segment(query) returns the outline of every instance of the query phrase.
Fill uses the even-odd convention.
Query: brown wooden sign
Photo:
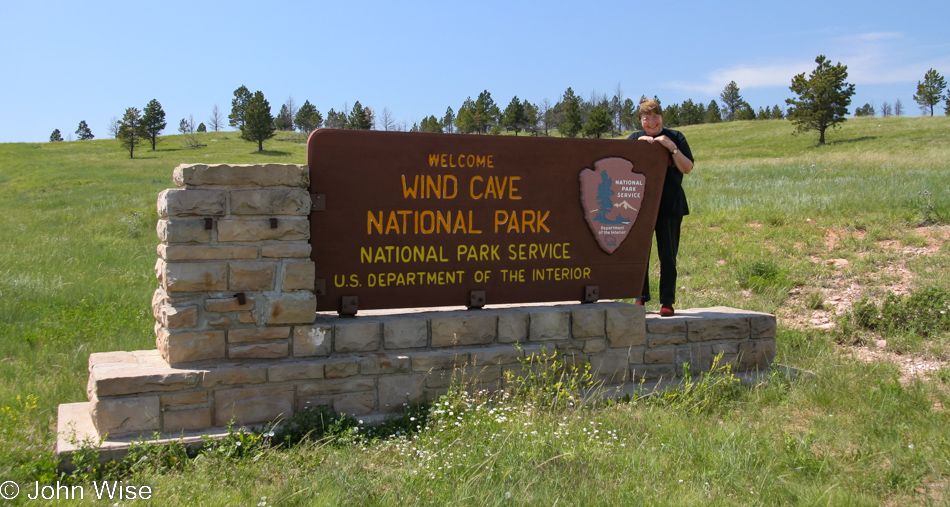
[[[316,210],[311,213],[311,257],[316,266],[318,310],[351,313],[358,309],[452,306],[531,302],[614,299],[640,295],[669,154],[661,146],[615,140],[431,134],[345,130],[316,130],[308,140],[308,162]]]

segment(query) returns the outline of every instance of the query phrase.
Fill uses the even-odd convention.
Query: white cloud
[[[803,61],[799,62],[776,63],[759,66],[742,65],[724,69],[717,69],[707,74],[702,82],[694,83],[684,83],[680,82],[668,83],[669,87],[690,91],[697,91],[712,95],[718,94],[729,82],[734,81],[743,89],[761,87],[783,86],[787,87],[794,75],[807,71],[815,65],[811,62]]]

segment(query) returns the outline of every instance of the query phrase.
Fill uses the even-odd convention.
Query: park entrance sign
[[[360,309],[459,306],[480,307],[487,304],[614,299],[640,295],[669,154],[660,146],[613,140],[431,134],[348,130],[316,130],[308,139],[308,160],[313,207],[310,222],[318,310],[353,314]]]

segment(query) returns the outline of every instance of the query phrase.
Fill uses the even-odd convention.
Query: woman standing
[[[661,307],[660,316],[674,316],[675,293],[677,273],[676,262],[683,216],[690,214],[688,204],[682,186],[683,175],[691,173],[694,163],[693,157],[684,135],[678,131],[669,129],[663,127],[663,112],[658,102],[653,99],[646,99],[639,104],[639,117],[643,130],[633,133],[629,139],[662,145],[670,154],[655,230],[657,249],[660,265],[660,280],[659,291]],[[635,304],[641,305],[650,300],[649,267],[648,265],[641,296]]]

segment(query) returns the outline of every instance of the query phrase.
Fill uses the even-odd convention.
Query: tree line
[[[324,115],[307,100],[299,108],[292,97],[282,104],[276,117],[271,112],[271,106],[261,91],[251,92],[244,84],[234,91],[227,125],[239,129],[243,140],[256,143],[259,151],[263,151],[263,142],[273,137],[277,131],[298,131],[308,134],[318,128],[394,130],[435,133],[494,134],[508,133],[547,136],[556,130],[561,136],[598,138],[641,128],[639,121],[639,102],[626,97],[619,85],[612,97],[594,92],[586,100],[569,87],[554,104],[547,98],[538,103],[513,97],[503,109],[494,100],[488,90],[484,90],[473,99],[469,95],[456,111],[449,105],[444,114],[428,116],[410,126],[405,122],[397,122],[388,107],[379,113],[356,100],[352,108],[344,106],[339,112],[332,108]],[[756,110],[742,98],[739,86],[734,80],[725,86],[718,98],[706,104],[689,100],[664,106],[664,125],[670,127],[745,120],[788,119],[796,124],[798,132],[814,130],[819,132],[819,144],[823,144],[826,128],[835,128],[844,121],[855,86],[844,81],[847,77],[847,67],[840,64],[832,65],[823,55],[816,58],[817,68],[806,78],[804,73],[793,77],[790,89],[799,97],[786,99],[787,111],[777,104]],[[154,151],[166,124],[165,113],[157,99],[151,99],[142,111],[134,107],[127,108],[121,119],[113,117],[110,123],[110,132],[133,157],[136,146],[148,142]],[[934,69],[929,69],[918,85],[914,98],[923,113],[933,115],[934,108],[943,100],[945,113],[950,116],[950,95],[945,78]],[[225,128],[223,113],[215,103],[206,125],[202,122],[196,126],[193,117],[180,119],[178,130],[190,147],[199,146],[195,133]],[[893,105],[886,102],[879,109],[881,116],[904,115],[904,106],[898,98]],[[75,132],[79,140],[89,140],[95,137],[83,119]],[[854,116],[876,116],[878,111],[871,103],[855,108]],[[63,141],[62,134],[57,128],[50,136],[50,142]]]

